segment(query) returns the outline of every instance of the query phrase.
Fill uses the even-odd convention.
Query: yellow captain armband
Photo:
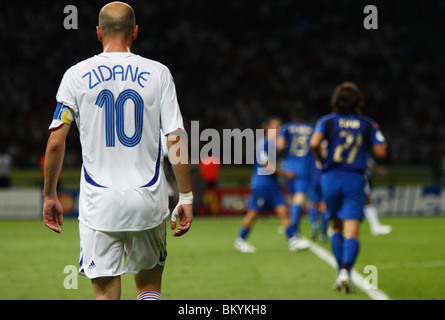
[[[74,119],[73,111],[68,107],[60,103],[58,103],[53,119],[55,120],[59,120],[66,124],[71,125]]]

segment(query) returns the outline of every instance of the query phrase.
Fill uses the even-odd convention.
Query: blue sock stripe
[[[146,291],[148,292],[144,292],[138,295],[137,298],[139,300],[162,300],[161,296],[159,293],[151,291]]]

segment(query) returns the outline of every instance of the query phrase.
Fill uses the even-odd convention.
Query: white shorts
[[[158,226],[149,230],[139,231],[115,232],[104,232],[91,229],[79,221],[80,250],[79,273],[91,279],[99,277],[119,276],[125,273],[138,274],[141,270],[154,268],[158,264],[164,267],[167,254],[166,247],[166,222],[165,220]],[[127,261],[125,265],[125,257]]]

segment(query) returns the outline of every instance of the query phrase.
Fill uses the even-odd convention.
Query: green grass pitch
[[[337,271],[310,251],[294,253],[287,250],[284,236],[278,233],[279,220],[273,216],[260,218],[255,225],[248,240],[258,249],[255,254],[241,254],[232,247],[240,225],[241,217],[195,217],[191,231],[181,238],[173,238],[168,231],[168,256],[163,279],[163,298],[171,300],[239,300],[244,299],[267,300],[298,300],[302,299],[317,300],[365,300],[370,298],[358,288],[354,294],[344,295],[331,289]],[[360,255],[354,269],[362,274],[365,265],[375,265],[378,270],[378,288],[387,294],[390,298],[398,300],[445,299],[445,236],[445,217],[417,217],[413,218],[387,218],[382,221],[393,226],[393,232],[387,236],[373,237],[366,222],[362,223]],[[78,277],[77,289],[64,289],[64,279],[70,275],[63,272],[66,265],[78,266],[79,248],[77,219],[65,219],[62,234],[58,235],[46,228],[41,221],[0,221],[0,299],[6,300],[13,299],[92,299],[91,281],[83,277]],[[122,299],[134,300],[136,296],[132,274],[122,276]],[[302,221],[302,232],[305,237],[309,234],[308,222],[305,217]],[[320,245],[330,251],[329,243]]]

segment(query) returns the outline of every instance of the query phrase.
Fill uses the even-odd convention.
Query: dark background
[[[387,164],[418,164],[438,166],[445,151],[445,102],[444,59],[445,54],[444,31],[445,1],[384,1],[268,0],[246,1],[234,0],[220,1],[190,0],[186,1],[128,1],[136,13],[139,35],[132,48],[132,52],[166,64],[175,78],[178,98],[186,124],[193,120],[200,120],[200,128],[256,128],[269,115],[278,115],[288,122],[291,107],[297,100],[305,103],[312,121],[331,111],[329,104],[331,93],[338,83],[345,80],[355,81],[362,89],[366,97],[364,112],[378,122],[389,143],[390,153]],[[49,134],[47,130],[56,105],[55,96],[62,76],[71,65],[101,52],[101,45],[97,40],[95,31],[99,9],[109,1],[74,1],[3,1],[0,5],[0,31],[2,43],[0,54],[0,153],[12,154],[14,167],[39,168],[39,158],[44,152]],[[80,146],[75,128],[69,135],[65,167],[75,167],[81,164]],[[363,8],[370,3],[378,8],[378,30],[365,30]],[[66,15],[63,10],[70,3],[78,8],[78,30],[67,30],[62,26]]]

